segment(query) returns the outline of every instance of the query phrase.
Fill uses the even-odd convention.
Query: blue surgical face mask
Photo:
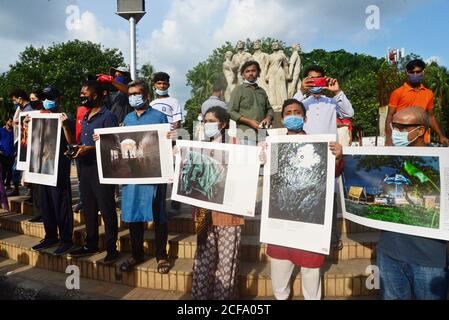
[[[206,138],[208,139],[217,137],[221,132],[219,128],[219,123],[217,122],[210,122],[204,124],[204,133]]]
[[[125,77],[121,76],[117,76],[119,77],[115,77],[115,80],[123,84],[126,84],[126,80]]]
[[[143,99],[143,95],[133,95],[129,96],[129,103],[131,107],[138,109],[140,109],[144,107],[146,102]]]
[[[293,131],[298,132],[302,130],[304,125],[304,118],[300,116],[294,115],[292,116],[286,116],[283,120],[284,125],[289,131]]]
[[[158,96],[167,96],[168,94],[168,89],[166,90],[162,90],[156,89],[155,91]]]
[[[55,101],[49,100],[47,99],[43,101],[43,105],[44,109],[49,110],[51,110],[57,107],[57,105]]]
[[[402,132],[397,130],[393,130],[392,135],[392,141],[394,146],[400,147],[404,147],[408,146],[416,140],[417,140],[419,136],[417,136],[414,140],[410,141],[408,139],[409,134],[413,132],[418,129],[419,129],[419,127],[409,132],[405,131],[406,132]]]
[[[421,84],[422,81],[424,76],[422,75],[424,74],[407,74],[408,76],[408,82],[413,85],[416,85]]]
[[[313,94],[319,94],[323,92],[324,88],[322,87],[312,87],[314,88],[310,88],[309,91]]]

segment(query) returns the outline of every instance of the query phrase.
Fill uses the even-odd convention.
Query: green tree
[[[8,93],[15,88],[21,88],[28,92],[35,86],[42,88],[46,85],[51,84],[56,86],[63,92],[64,98],[62,104],[65,111],[73,113],[79,102],[79,89],[81,81],[89,74],[94,75],[100,73],[107,73],[110,67],[124,65],[122,53],[117,49],[107,49],[98,44],[76,40],[58,44],[54,44],[47,48],[36,48],[32,46],[27,47],[19,56],[15,64],[10,66],[9,70],[0,77],[0,97],[4,97],[5,105],[13,113],[13,107],[10,103],[8,97]]]

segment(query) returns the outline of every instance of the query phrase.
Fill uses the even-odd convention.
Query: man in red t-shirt
[[[406,67],[406,72],[408,81],[401,87],[397,89],[391,94],[389,104],[389,109],[386,121],[385,129],[386,135],[386,146],[393,146],[392,135],[392,131],[391,127],[394,114],[399,111],[408,107],[417,106],[426,110],[429,118],[430,128],[436,132],[439,137],[440,143],[449,145],[449,140],[443,133],[434,115],[433,111],[434,97],[433,92],[425,87],[422,83],[424,75],[425,63],[419,58],[408,63]],[[430,132],[428,131],[425,136],[425,141],[428,145],[430,142]]]

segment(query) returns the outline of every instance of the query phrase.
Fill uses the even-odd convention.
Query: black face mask
[[[84,97],[80,97],[80,105],[83,106],[84,106],[90,109],[94,107],[95,106],[95,102],[92,98]]]
[[[30,103],[31,107],[35,110],[41,110],[43,107],[43,102],[39,100],[34,100],[36,101],[30,101]]]

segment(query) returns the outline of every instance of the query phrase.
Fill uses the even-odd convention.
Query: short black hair
[[[282,108],[282,110],[281,115],[283,119],[284,115],[284,111],[286,107],[292,104],[296,104],[299,105],[299,106],[302,111],[305,117],[306,115],[306,109],[303,103],[295,99],[288,99],[284,101]]]
[[[159,81],[165,81],[169,83],[170,81],[170,77],[167,73],[163,72],[158,72],[153,75],[152,83],[154,84]]]
[[[258,62],[253,60],[252,60],[245,62],[242,66],[239,73],[243,74],[245,70],[246,69],[250,66],[255,65],[260,75],[261,70],[260,66]]]
[[[418,67],[423,70],[426,68],[426,65],[424,61],[420,59],[416,59],[411,61],[406,65],[406,70],[408,71],[412,71],[417,67]]]
[[[143,79],[136,79],[128,84],[128,88],[135,87],[139,87],[142,89],[143,93],[143,95],[148,96],[150,93],[150,89],[148,83]]]
[[[323,78],[325,76],[325,72],[323,68],[317,65],[311,65],[307,67],[306,67],[303,74],[304,78],[308,77],[310,72],[314,71],[315,72],[320,73]]]
[[[10,92],[9,97],[10,98],[16,97],[17,98],[22,98],[24,100],[29,101],[29,98],[26,92],[22,89],[17,88]]]
[[[214,115],[220,122],[225,124],[225,129],[227,129],[229,128],[230,116],[228,112],[223,107],[215,106],[210,108],[206,111],[205,116],[209,113],[213,113]]]
[[[103,93],[104,87],[97,81],[93,79],[87,79],[81,82],[81,88],[86,87],[94,93],[96,93],[98,98],[102,98],[103,97]]]

